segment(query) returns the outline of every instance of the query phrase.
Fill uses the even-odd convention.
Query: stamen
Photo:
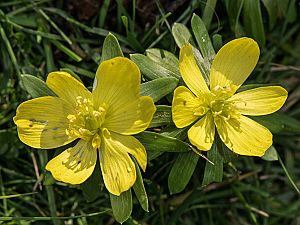
[[[75,137],[83,139],[87,141],[92,140],[101,128],[105,118],[105,111],[106,111],[104,107],[99,107],[99,110],[95,110],[93,103],[90,99],[84,98],[81,96],[76,96],[76,104],[75,113],[67,116],[67,118],[69,121],[69,126],[65,131],[67,135],[73,138]],[[99,145],[98,141],[96,141],[96,145]]]

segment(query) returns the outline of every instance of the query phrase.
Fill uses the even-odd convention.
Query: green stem
[[[61,224],[59,220],[56,219],[57,215],[56,214],[57,209],[56,206],[55,197],[52,185],[46,185],[45,187],[46,189],[48,201],[49,208],[50,210],[50,214],[52,218],[53,225],[59,225]],[[43,171],[48,160],[48,156],[46,151],[41,150],[38,152],[41,166],[41,168]]]
[[[280,164],[282,167],[288,179],[294,188],[297,192],[299,194],[300,194],[300,190],[299,189],[291,177],[282,160],[278,154],[278,159],[280,163]]]

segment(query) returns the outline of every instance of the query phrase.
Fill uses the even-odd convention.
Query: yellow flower
[[[72,184],[79,184],[85,181],[93,172],[97,159],[97,153],[99,156],[101,169],[105,185],[110,193],[118,195],[132,187],[136,179],[136,167],[130,156],[134,156],[141,168],[145,171],[147,160],[145,148],[138,140],[130,135],[136,134],[145,130],[151,121],[156,108],[150,96],[140,96],[140,72],[137,66],[127,58],[117,57],[100,64],[96,74],[95,89],[92,93],[81,83],[66,72],[53,72],[48,75],[46,83],[55,93],[58,97],[49,96],[32,99],[21,104],[18,108],[14,121],[17,127],[20,140],[31,147],[49,149],[65,145],[73,141],[79,140],[75,146],[67,149],[47,163],[46,169],[50,171],[55,179]]]
[[[236,93],[237,89],[241,86],[256,66],[259,56],[259,48],[256,42],[249,38],[240,38],[232,41],[223,46],[217,54],[212,64],[210,74],[210,90],[208,87],[196,63],[191,45],[185,45],[180,52],[180,60],[179,67],[182,77],[188,88],[181,86],[175,90],[172,106],[172,115],[175,125],[179,128],[185,127],[197,121],[188,131],[188,136],[191,143],[201,150],[210,150],[215,136],[215,126],[220,137],[227,147],[239,155],[262,156],[272,143],[272,135],[268,129],[249,118],[243,115],[256,116],[270,114],[280,109],[284,103],[287,97],[287,92],[284,88],[277,86],[273,86],[261,87]]]

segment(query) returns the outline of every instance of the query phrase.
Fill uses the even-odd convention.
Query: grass
[[[278,84],[285,87],[289,92],[289,98],[281,112],[284,116],[270,121],[274,131],[274,145],[279,155],[279,161],[264,161],[259,158],[240,157],[224,165],[223,182],[201,186],[206,159],[200,158],[188,185],[181,193],[170,195],[167,180],[178,153],[165,153],[149,162],[147,170],[143,175],[145,185],[149,200],[149,212],[144,212],[138,203],[137,198],[133,198],[134,208],[131,216],[124,224],[160,224],[164,225],[181,224],[207,224],[211,225],[240,224],[261,224],[265,225],[288,224],[300,224],[300,201],[299,197],[300,159],[299,149],[300,117],[300,74],[300,39],[299,8],[294,0],[273,1],[221,0],[146,1],[103,1],[103,6],[88,8],[80,1],[76,4],[69,1],[34,0],[36,1],[14,0],[0,3],[0,131],[0,224],[117,224],[112,215],[108,192],[100,188],[95,191],[95,200],[88,202],[79,186],[73,186],[54,181],[50,174],[44,170],[48,157],[52,157],[54,151],[36,150],[22,144],[17,137],[17,132],[12,120],[18,105],[31,97],[23,88],[21,74],[31,74],[44,80],[48,72],[60,69],[75,72],[87,86],[92,87],[94,74],[100,61],[104,39],[109,32],[113,33],[118,39],[125,56],[134,53],[144,53],[147,48],[160,48],[178,55],[179,50],[172,36],[171,29],[174,22],[186,24],[191,29],[190,19],[194,13],[202,17],[216,48],[222,37],[224,43],[240,36],[254,37],[260,43],[261,53],[259,64],[246,84]],[[170,105],[168,96],[157,103]]]

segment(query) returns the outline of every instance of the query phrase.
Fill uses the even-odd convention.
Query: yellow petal
[[[87,142],[83,140],[79,140],[79,141],[75,146],[64,151],[60,154],[55,157],[46,164],[46,169],[51,172],[54,178],[59,181],[72,184],[81,184],[90,177],[93,172],[94,168],[96,164],[97,156],[97,150],[92,147],[91,142]]]
[[[234,105],[241,114],[248,115],[252,115],[254,116],[270,114],[279,110],[287,99],[287,92],[284,88],[277,86],[269,86],[267,87],[261,87],[249,90],[244,91],[236,94],[229,99],[229,101],[234,101]]]
[[[199,118],[199,115],[195,115],[195,111],[196,111],[202,107],[200,106],[204,103],[200,99],[204,100],[204,98],[199,99],[187,88],[183,86],[182,86],[175,88],[172,104],[172,117],[174,124],[175,122],[176,127],[181,128],[188,126]]]
[[[14,121],[17,126],[18,134],[21,141],[30,146],[36,148],[42,148],[47,149],[59,147],[68,143],[69,143],[75,139],[67,136],[65,131],[68,126],[68,122],[67,115],[74,113],[71,105],[65,101],[57,97],[48,96],[33,99],[22,103],[17,109],[16,116],[14,117]]]
[[[212,91],[218,86],[223,87],[229,87],[233,93],[241,86],[248,77],[255,67],[258,61],[260,51],[258,46],[256,42],[252,39],[248,38],[240,38],[229,42],[222,47],[217,54],[212,64],[210,76],[210,87]]]
[[[156,110],[156,108],[151,97],[147,96],[142,96],[130,102],[121,106],[114,106],[108,107],[105,120],[103,127],[105,127],[109,130],[122,134],[127,135],[136,134],[141,132],[145,130],[149,125]]]
[[[258,123],[244,116],[241,116],[236,119],[231,119],[227,121],[220,124],[217,127],[218,132],[222,140],[228,148],[236,153],[241,155],[256,156],[260,156],[264,155],[265,151],[272,145],[272,135],[270,131],[266,128]]]
[[[76,97],[78,96],[82,96],[83,98],[92,99],[92,95],[90,91],[80,82],[72,76],[66,72],[56,71],[58,72],[52,72],[48,74],[47,80],[46,82],[49,87],[56,93],[56,95],[72,104],[72,105],[76,105]]]
[[[128,136],[119,134],[112,132],[110,132],[111,138],[110,140],[114,142],[114,144],[115,148],[121,151],[124,151],[130,154],[135,157],[135,158],[142,169],[144,171],[145,171],[147,163],[147,154],[145,148],[140,142],[139,140],[132,136]]]
[[[117,139],[121,136],[114,134],[113,132],[109,133],[106,129],[104,132],[104,144],[101,148],[99,152],[100,164],[105,185],[109,192],[115,195],[118,195],[132,187],[135,182],[136,178],[136,169],[134,163],[128,154],[128,152],[132,154],[136,157],[140,164],[145,168],[146,157],[146,153],[144,149],[140,143],[130,137],[124,137]]]
[[[115,111],[116,109],[121,108],[132,102],[137,100],[140,95],[140,84],[141,76],[139,68],[130,60],[126,58],[122,57],[118,57],[102,62],[97,70],[96,75],[95,86],[95,90],[93,91],[94,105],[97,108],[103,104],[107,105],[111,111]]]
[[[183,46],[180,51],[179,62],[179,67],[181,75],[184,81],[188,87],[196,96],[201,97],[205,96],[209,91],[209,90],[203,77],[194,57],[192,47],[189,43],[188,45]]]
[[[189,139],[191,143],[192,144],[196,146],[199,150],[210,150],[213,142],[214,140],[215,130],[215,126],[212,115],[208,113],[203,117],[189,129],[188,134]]]

